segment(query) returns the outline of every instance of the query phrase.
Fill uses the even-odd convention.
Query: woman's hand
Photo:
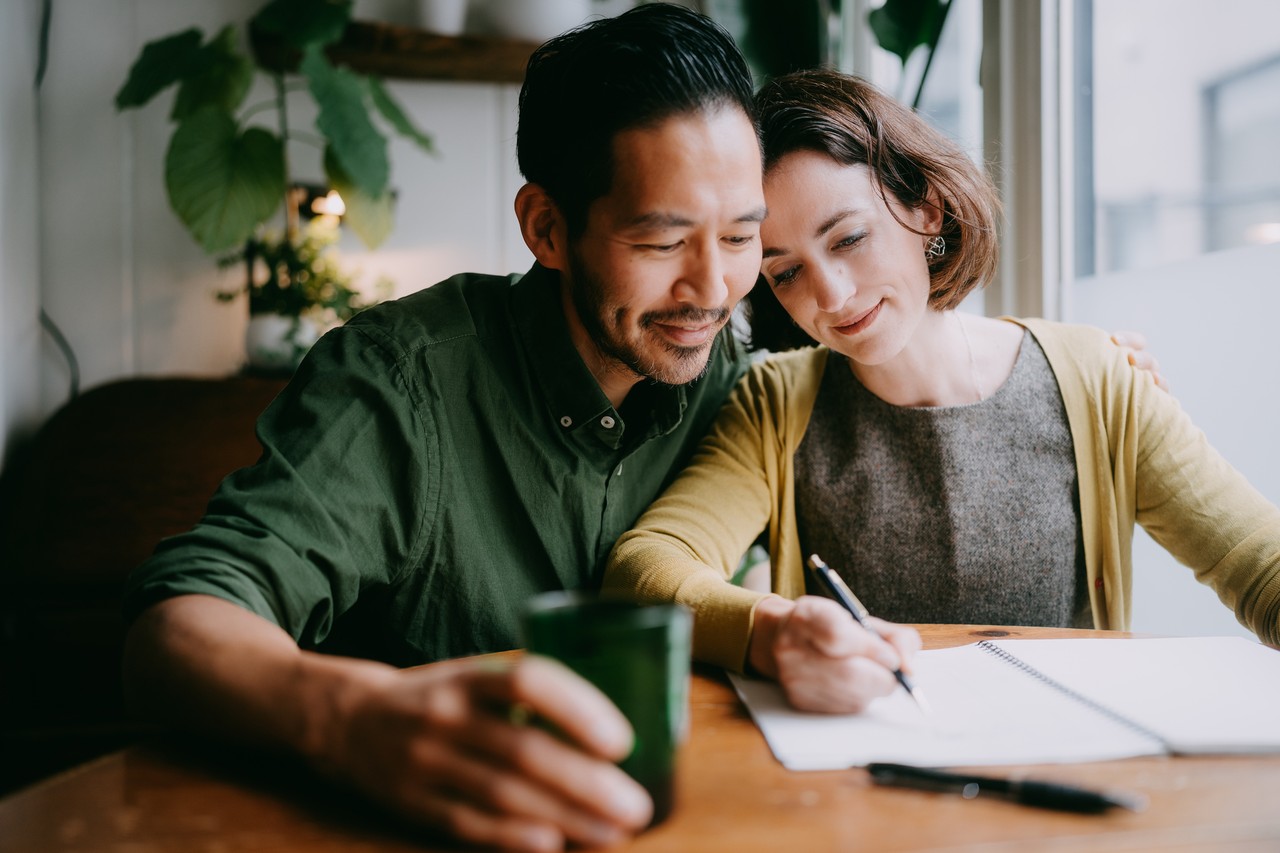
[[[777,597],[766,598],[757,607],[748,658],[750,665],[762,674],[778,680],[792,706],[800,710],[833,713],[855,713],[864,710],[873,699],[892,693],[899,685],[892,671],[900,667],[909,671],[910,662],[922,645],[919,635],[914,629],[872,618],[868,623],[877,633],[864,629],[838,604],[822,597],[804,596],[793,602]]]

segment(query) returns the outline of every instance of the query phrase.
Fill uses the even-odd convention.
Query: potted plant
[[[208,39],[196,27],[146,43],[114,101],[119,111],[142,106],[171,86],[178,86],[170,117],[175,126],[165,155],[165,185],[170,206],[202,248],[213,255],[235,249],[234,259],[244,263],[251,321],[275,317],[269,324],[291,330],[292,365],[305,350],[298,329],[320,312],[339,322],[361,307],[357,294],[337,268],[332,248],[337,236],[335,219],[301,225],[288,162],[291,142],[320,146],[325,179],[345,205],[343,220],[367,247],[374,248],[388,235],[392,222],[387,141],[373,116],[430,152],[431,139],[416,128],[379,80],[333,65],[324,49],[340,39],[350,20],[353,0],[270,0],[242,27],[230,24]],[[307,91],[317,107],[314,128],[302,133],[289,124],[289,93]],[[245,104],[253,83],[261,74],[270,80],[272,95],[266,102]],[[284,208],[275,234],[268,225]],[[278,357],[263,367],[280,367]],[[274,113],[274,124],[261,123]],[[219,298],[235,298],[240,291]]]

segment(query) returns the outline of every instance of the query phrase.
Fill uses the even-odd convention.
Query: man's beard
[[[602,298],[606,288],[603,282],[590,273],[576,251],[570,251],[569,265],[572,278],[571,295],[577,313],[590,338],[601,354],[641,377],[669,385],[685,384],[700,378],[707,370],[712,342],[692,347],[684,347],[660,337],[653,340],[644,335],[628,341],[622,323],[626,311],[619,307],[606,305]],[[660,323],[724,324],[729,316],[728,308],[708,309],[687,306],[671,311],[645,313],[639,317],[637,328],[642,331]],[[647,338],[652,341],[648,352],[643,348]]]

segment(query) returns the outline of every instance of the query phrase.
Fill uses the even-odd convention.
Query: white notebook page
[[[732,680],[779,761],[794,770],[835,769],[883,761],[932,766],[985,765],[1092,761],[1164,753],[1163,742],[1095,711],[975,645],[919,653],[914,664],[914,681],[927,697],[933,713],[925,717],[901,688],[858,715],[807,714],[791,710],[777,684],[733,675]],[[1181,642],[1145,640],[1015,640],[989,644],[1029,658],[1026,662],[1052,676],[1064,675],[1063,685],[1118,711],[1162,710],[1142,722],[1172,742],[1208,744],[1210,751],[1267,751],[1280,748],[1280,724],[1261,720],[1262,710],[1217,716],[1243,704],[1274,711],[1280,704],[1252,691],[1258,677],[1269,677],[1268,691],[1280,683],[1280,654],[1240,638],[1230,638],[1253,648],[1196,638]],[[1192,671],[1217,672],[1216,694],[1190,689]],[[1234,723],[1250,746],[1223,746],[1236,737],[1228,730]]]
[[[1280,652],[1239,636],[1198,638],[1042,640],[993,641],[1072,690],[1088,696],[1159,734],[1176,753],[1251,753],[1280,751]]]

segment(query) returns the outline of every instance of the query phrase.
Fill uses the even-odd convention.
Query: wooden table
[[[1002,802],[871,786],[862,770],[791,773],[778,764],[720,672],[699,669],[691,693],[692,736],[681,757],[677,809],[673,817],[624,849],[638,851],[1028,851],[1280,851],[1280,757],[1152,758],[1035,768],[1036,775],[1061,781],[1139,791],[1151,799],[1145,812],[1084,816],[1033,809]],[[273,765],[253,756],[165,743],[128,748],[0,801],[0,851],[53,853],[57,851],[218,851],[412,851],[450,849],[290,767]],[[996,637],[1126,636],[1108,632],[962,626],[920,626],[927,648],[940,648]],[[1001,768],[997,772],[1017,772],[1028,768]]]

